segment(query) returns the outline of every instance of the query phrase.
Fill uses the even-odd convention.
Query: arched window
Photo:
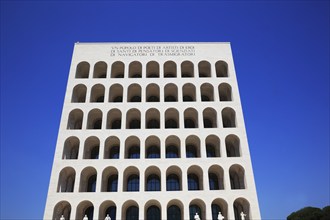
[[[140,147],[138,146],[131,146],[129,149],[128,154],[128,158],[131,159],[139,159],[140,157]]]
[[[136,159],[140,158],[140,140],[135,136],[131,136],[127,138],[125,142],[125,154],[124,158],[127,159]]]
[[[180,189],[180,182],[179,177],[175,174],[171,174],[167,176],[166,183],[166,190],[169,191],[179,191]]]
[[[194,85],[189,83],[187,84],[185,84],[182,89],[183,95],[183,101],[186,102],[192,101],[196,101],[196,90]]]
[[[91,91],[90,102],[104,102],[104,98],[105,90],[104,86],[100,84],[98,84],[93,86]]]
[[[87,89],[85,85],[80,84],[76,86],[75,86],[73,90],[71,102],[76,103],[84,103],[86,100],[86,91]]]
[[[127,183],[127,190],[125,191],[139,191],[139,176],[135,174],[132,174],[134,175],[130,175],[128,178]]]
[[[136,61],[129,63],[129,78],[141,78],[142,76],[142,64],[140,62]]]
[[[67,129],[71,129],[69,130],[76,129],[82,129],[83,113],[80,109],[76,109],[72,111],[71,111],[69,115]]]
[[[172,206],[168,207],[167,212],[167,219],[170,220],[182,220],[181,215],[181,210],[178,206],[174,205],[170,205]]]
[[[116,206],[111,206],[107,208],[105,214],[105,216],[109,215],[109,217],[113,220],[117,219],[116,218]]]
[[[76,159],[78,158],[79,146],[80,142],[78,138],[76,137],[70,137],[65,141],[64,146],[64,147],[62,159],[66,159],[64,160],[71,159]]]
[[[101,129],[102,125],[102,111],[98,109],[94,109],[90,111],[88,115],[87,125],[87,129]]]
[[[111,86],[109,92],[109,102],[123,102],[123,87],[119,84],[115,84]]]
[[[216,73],[217,77],[228,77],[228,64],[224,61],[217,61],[215,65],[216,69]]]
[[[241,198],[239,198],[235,200],[233,205],[235,217],[235,220],[241,220],[241,213],[242,211],[245,215],[246,213],[245,219],[248,220],[252,219],[252,217],[250,215],[250,206],[249,202],[245,199]]]
[[[141,102],[141,89],[140,85],[136,84],[133,84],[128,87],[128,92],[127,101],[130,102]]]
[[[140,119],[141,119],[141,115],[139,111],[139,110],[136,109],[132,109],[127,112],[126,123],[127,123],[126,126],[127,129],[139,129],[141,128],[141,124]]]
[[[235,111],[233,109],[229,108],[226,108],[222,110],[222,115],[223,127],[225,128],[236,127],[236,120]]]
[[[201,61],[201,63],[200,61],[198,65],[199,73],[199,77],[211,77],[211,66],[209,62],[205,61]]]
[[[126,213],[126,220],[139,220],[139,208],[135,206],[131,206],[127,208]]]
[[[224,177],[223,179],[224,174],[223,168],[218,165],[214,165],[210,167],[208,171],[209,185],[209,189],[212,190],[223,190],[224,188]]]
[[[194,77],[194,67],[192,62],[188,61],[185,61],[181,63],[181,76],[182,78],[187,77]]]
[[[89,77],[90,65],[89,63],[84,61],[85,62],[81,62],[77,65],[76,72],[76,78],[87,78]]]
[[[199,179],[197,175],[193,174],[188,174],[188,190],[200,190],[199,183]]]
[[[232,92],[230,85],[226,83],[223,83],[219,85],[219,89],[218,87],[220,101],[232,101],[232,97],[231,90]]]
[[[158,137],[154,136],[151,136],[147,138],[145,142],[145,157],[148,158],[160,158],[160,141]]]
[[[174,136],[168,136],[170,137],[166,138],[165,144],[166,148],[166,158],[180,158],[181,153],[180,152],[180,139],[177,137],[173,135]]]
[[[56,220],[57,220],[61,218],[62,214],[65,219],[70,219],[71,211],[71,205],[66,201],[62,201],[60,202],[55,206],[53,214],[53,218],[51,219]]]
[[[91,175],[93,176],[89,177],[88,181],[87,192],[95,192],[96,190],[96,175]]]
[[[213,135],[209,135],[205,140],[206,148],[206,153],[207,157],[220,157],[220,140],[217,136]]]
[[[240,166],[236,164],[236,165],[231,166],[229,170],[230,177],[231,189],[245,189],[245,178],[244,169]]]
[[[114,136],[111,136],[107,138],[105,142],[104,155],[104,159],[119,159],[120,147],[120,142],[119,138]]]
[[[87,167],[81,172],[80,181],[80,192],[95,192],[96,187],[96,183],[97,173],[95,169],[91,167]]]
[[[93,78],[106,78],[107,68],[107,64],[105,62],[101,61],[99,62],[98,62],[94,65],[94,69]]]
[[[152,174],[148,176],[147,181],[146,191],[160,191],[160,179],[156,174]]]
[[[167,84],[164,88],[164,98],[165,102],[175,102],[179,99],[177,99],[178,95],[178,90],[176,85],[172,84]]]
[[[159,129],[160,127],[160,114],[158,110],[156,109],[149,109],[146,113],[146,128],[149,129]]]
[[[147,155],[146,153],[147,157],[145,158],[160,158],[160,156],[159,147],[158,147],[154,145],[152,146],[151,146],[147,148]]]
[[[58,187],[57,192],[73,192],[74,188],[75,176],[75,171],[74,169],[70,167],[65,167],[60,173],[58,184]]]
[[[107,117],[107,129],[121,129],[121,119],[122,115],[120,110],[116,109],[112,109],[108,112]]]
[[[179,158],[178,148],[176,146],[172,145],[168,146],[166,148],[166,158]]]
[[[159,90],[159,86],[155,84],[149,84],[146,88],[146,94],[147,102],[159,102],[159,100],[160,94],[159,96],[160,91]]]
[[[158,78],[159,76],[159,64],[155,61],[151,61],[147,63],[146,68],[147,78]]]
[[[76,217],[73,219],[83,219],[85,215],[88,219],[93,219],[94,208],[93,204],[89,201],[82,201],[77,207],[76,213]],[[66,217],[65,219],[67,219]]]
[[[160,176],[161,174],[160,169],[154,166],[151,166],[147,168],[145,172],[145,191],[161,191],[161,187]]]
[[[83,159],[98,159],[99,155],[99,139],[95,137],[90,137],[86,139],[84,148]]]
[[[198,128],[198,115],[196,110],[191,108],[184,110],[184,124],[185,128]]]
[[[108,192],[117,192],[118,186],[118,175],[112,175],[108,178],[107,191]]]
[[[199,215],[200,219],[204,219],[203,218],[200,207],[196,205],[190,205],[189,208],[189,212],[190,220],[194,220],[195,219],[194,217],[196,213]]]
[[[186,158],[195,158],[200,157],[200,140],[197,136],[193,135],[187,137],[185,142],[186,148]]]
[[[204,128],[216,128],[217,126],[217,115],[216,111],[212,108],[206,108],[203,112],[203,118]]]
[[[172,61],[168,61],[164,63],[164,76],[165,78],[170,77],[177,77],[176,63]]]
[[[203,120],[204,126],[204,128],[216,128],[216,115],[214,119],[212,116],[213,115],[207,115],[209,116],[204,116]]]
[[[85,142],[84,150],[83,159],[98,159],[99,157],[99,147],[100,143],[98,138],[93,136],[88,138],[87,138]]]
[[[240,152],[240,141],[238,137],[234,135],[228,135],[225,140],[226,148],[227,157],[240,157],[241,153]]]
[[[213,199],[211,206],[212,216],[212,220],[218,220],[218,215],[220,211],[223,217],[224,216],[225,219],[228,219],[228,206],[225,200],[218,198],[214,200]]]
[[[165,113],[165,128],[179,128],[179,114],[177,110],[175,109],[167,109]]]
[[[153,205],[151,206],[147,209],[147,220],[161,220],[161,215],[160,210],[157,206]]]
[[[111,78],[124,78],[124,68],[125,66],[123,62],[117,61],[113,63],[111,69]]]
[[[102,176],[101,187],[101,192],[117,192],[118,190],[118,170],[115,168],[111,166],[109,166],[103,170]]]
[[[204,83],[201,87],[201,100],[204,101],[214,101],[214,94],[213,87],[212,85],[208,83]]]

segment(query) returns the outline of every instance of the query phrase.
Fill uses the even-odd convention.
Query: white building
[[[105,219],[107,214],[113,219],[146,219],[150,220],[163,219],[176,220],[193,219],[197,212],[201,220],[218,218],[219,211],[227,219],[241,219],[242,212],[246,214],[245,219],[261,219],[237,82],[231,50],[230,43],[76,43],[74,48],[54,159],[44,219],[73,219],[82,220],[86,214],[88,219]]]

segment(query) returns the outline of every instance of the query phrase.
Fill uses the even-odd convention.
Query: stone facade
[[[219,212],[227,219],[241,219],[241,212],[246,214],[245,219],[261,219],[260,215],[239,93],[231,50],[230,43],[76,43],[74,48],[54,159],[44,219],[60,219],[62,215],[66,219],[83,219],[85,215],[90,219],[104,219],[108,215],[113,219],[194,219],[196,212],[201,219],[217,219]]]

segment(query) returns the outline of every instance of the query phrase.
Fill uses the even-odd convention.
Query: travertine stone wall
[[[260,215],[239,93],[230,44],[226,43],[76,43],[74,48],[59,131],[45,212],[44,219],[59,219],[62,215],[67,219],[81,219],[86,215],[91,219],[104,219],[107,213],[114,219],[191,219],[197,212],[202,219],[216,219],[220,210],[225,219],[240,219],[240,212],[247,214],[246,219],[260,219]]]

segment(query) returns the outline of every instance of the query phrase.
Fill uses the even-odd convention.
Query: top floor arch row
[[[204,60],[196,61],[184,60],[180,62],[175,62],[172,60],[167,60],[160,62],[153,60],[146,61],[144,62],[136,60],[132,60],[124,63],[124,62],[117,60],[110,62],[103,60],[97,60],[92,62],[83,60],[74,65],[75,78],[79,79],[96,78],[104,79],[107,78],[172,78],[211,77],[229,77],[229,67],[227,62],[223,60],[213,61],[212,62]]]

